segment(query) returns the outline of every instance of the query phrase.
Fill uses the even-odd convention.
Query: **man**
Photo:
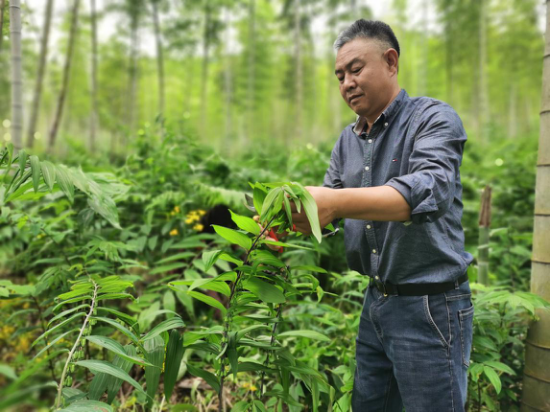
[[[350,268],[370,277],[370,283],[365,294],[356,345],[356,366],[352,399],[352,411],[424,411],[463,411],[465,407],[468,368],[472,338],[473,307],[466,272],[474,257],[464,250],[464,233],[461,225],[462,207],[462,187],[459,173],[466,136],[461,120],[452,107],[441,101],[426,97],[411,98],[398,84],[399,44],[391,28],[383,22],[358,20],[340,34],[335,43],[337,54],[335,67],[342,97],[358,116],[357,121],[345,128],[335,145],[322,187],[306,187],[317,203],[321,227],[344,217],[346,255]],[[294,206],[293,220],[298,231],[310,235],[311,229],[304,213],[298,214]]]

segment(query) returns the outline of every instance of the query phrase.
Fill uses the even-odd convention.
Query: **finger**
[[[290,206],[291,212],[297,212],[297,208],[295,203],[294,201],[290,201]]]

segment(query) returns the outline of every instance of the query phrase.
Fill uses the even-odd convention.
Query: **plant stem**
[[[223,392],[225,373],[225,348],[228,344],[227,340],[229,331],[230,321],[232,317],[232,302],[235,295],[238,291],[237,287],[242,277],[243,272],[242,270],[238,272],[235,282],[233,283],[229,300],[223,334],[223,338],[220,351],[223,352],[220,362],[220,388],[218,396],[219,398],[219,405],[218,409],[221,413],[225,411],[224,407]],[[253,243],[248,251],[243,265],[247,265],[251,253],[255,248],[258,242],[266,231],[269,229],[275,218],[274,216],[255,239]]]
[[[272,346],[274,342],[275,338],[275,332],[278,325],[278,321],[273,324],[270,343],[271,347]],[[260,393],[260,398],[263,394],[263,390],[265,374],[265,370],[262,370],[261,376]],[[288,269],[288,265],[285,269],[285,274],[284,278],[285,282],[288,281],[289,267]],[[266,360],[264,364],[265,367],[268,367],[269,361],[270,351],[272,350],[268,350]],[[282,304],[279,304],[279,306],[277,312],[277,318],[278,320],[282,312]]]
[[[91,316],[92,316],[95,305],[98,290],[99,286],[92,280],[94,286],[94,290],[92,298],[92,302],[88,313],[85,318],[76,340],[68,356],[67,360],[63,369],[61,377],[59,382],[57,399],[56,404],[56,409],[61,408],[62,391],[65,378],[68,368],[74,353],[78,345]]]
[[[42,329],[42,333],[46,333],[46,328],[42,313],[42,310],[36,297],[32,296],[33,299],[38,310],[39,318],[41,325]],[[55,376],[54,367],[51,359],[49,359],[49,364],[52,377],[52,378],[55,382]],[[49,357],[50,354],[50,350],[48,349],[47,348],[46,352]]]

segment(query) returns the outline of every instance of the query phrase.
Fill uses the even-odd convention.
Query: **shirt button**
[[[366,228],[369,229],[371,228],[371,225],[367,225]]]
[[[370,169],[369,166],[366,166],[365,169],[367,171]]]
[[[375,255],[376,253],[376,249],[373,249],[372,251]]]
[[[388,125],[387,121],[384,125],[384,127],[387,127]]]
[[[372,139],[368,139],[368,143],[372,143]]]
[[[378,280],[379,280],[379,276],[375,276],[375,279]]]

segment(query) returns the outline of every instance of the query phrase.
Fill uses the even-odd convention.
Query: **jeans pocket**
[[[473,326],[474,306],[470,300],[470,306],[464,309],[458,310],[458,315],[460,326],[460,330],[462,353],[462,362],[464,366],[468,367],[470,363],[470,359],[473,336]]]
[[[424,309],[426,318],[432,329],[445,348],[450,348],[451,340],[450,315],[444,294],[436,294],[434,295],[424,295],[423,297]]]

